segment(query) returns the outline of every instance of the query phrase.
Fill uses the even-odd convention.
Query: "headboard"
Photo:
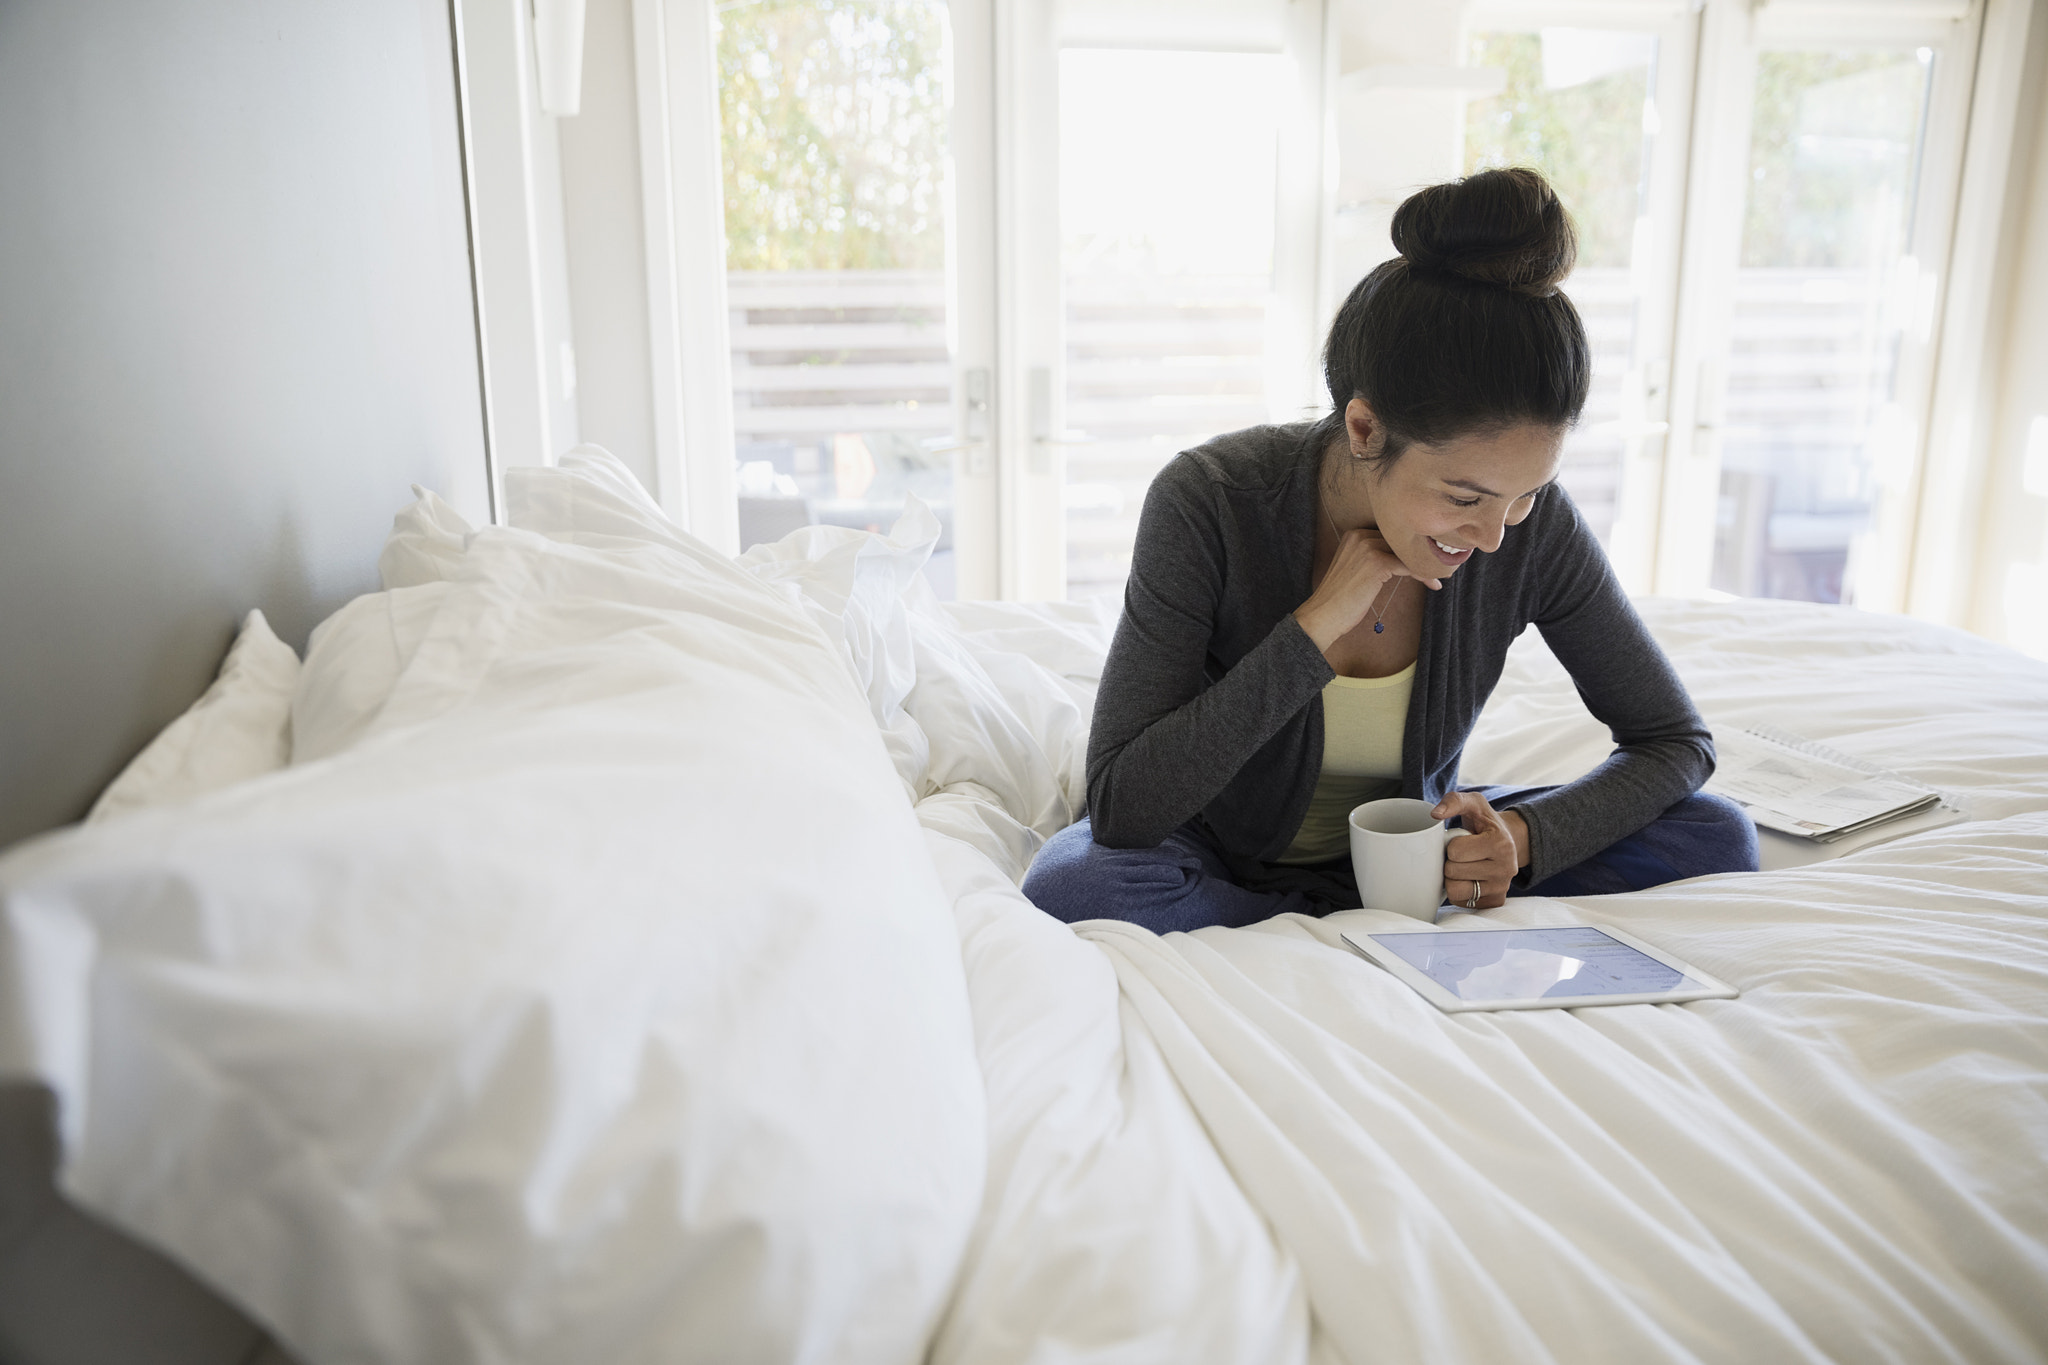
[[[375,554],[411,482],[433,486],[475,522],[486,520],[488,482],[448,0],[324,0],[281,7],[193,0],[175,4],[10,0],[0,11],[0,357],[0,846],[77,818],[128,758],[206,687],[242,614],[260,606],[282,636],[301,648],[311,625],[350,596],[375,587]]]

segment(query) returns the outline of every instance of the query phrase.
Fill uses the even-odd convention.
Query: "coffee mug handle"
[[[1473,832],[1446,824],[1443,828],[1444,833],[1443,846],[1447,851],[1450,842],[1459,837],[1471,837]]]

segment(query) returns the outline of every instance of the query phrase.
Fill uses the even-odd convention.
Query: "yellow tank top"
[[[1311,864],[1349,856],[1348,816],[1353,808],[1367,801],[1400,794],[1403,737],[1415,670],[1413,663],[1398,673],[1382,678],[1335,677],[1322,692],[1325,737],[1322,766],[1311,801],[1299,829],[1279,861],[1288,864]]]

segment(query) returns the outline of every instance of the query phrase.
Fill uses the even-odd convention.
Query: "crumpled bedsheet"
[[[0,860],[0,1065],[50,1078],[64,1094],[72,1197],[196,1267],[314,1365],[327,1361],[737,1360],[1006,1362],[2041,1361],[2048,1335],[2048,668],[1938,628],[1791,603],[1643,605],[1711,721],[1777,723],[1941,785],[1977,819],[1794,872],[1703,878],[1625,897],[1523,901],[1446,927],[1609,921],[1741,987],[1736,1001],[1446,1016],[1340,943],[1341,929],[1413,922],[1369,911],[1162,937],[1116,922],[1060,926],[1016,890],[1037,847],[1081,811],[1087,716],[1111,621],[1090,605],[939,604],[919,576],[938,523],[915,505],[888,537],[815,526],[729,563],[674,530],[616,462],[593,450],[510,479],[512,528],[472,532],[411,508],[386,552],[396,598],[356,609],[379,647],[309,657],[308,725],[333,751],[196,803],[41,840]],[[1563,781],[1598,760],[1606,742],[1533,632],[1519,644],[1466,756],[1471,781]]]
[[[943,1332],[935,1359],[1134,1359],[1528,1361],[2030,1361],[2048,1351],[2048,667],[1948,629],[1809,604],[1647,601],[1641,607],[1713,724],[1772,723],[1937,784],[1977,819],[1794,871],[1705,878],[1623,897],[1523,901],[1446,927],[1611,922],[1741,986],[1737,1001],[1445,1016],[1340,942],[1342,928],[1413,923],[1373,910],[1166,936],[1103,921],[1072,930],[1113,968],[1121,1003],[1112,1016],[1100,967],[1015,892],[1035,839],[988,836],[1046,808],[991,810],[972,744],[960,746],[918,805],[962,929],[991,1113],[990,1188],[947,1332],[964,1320],[1036,1321],[1046,1337],[957,1348]],[[1465,759],[1470,781],[1562,781],[1597,764],[1610,743],[1534,630],[1519,643]],[[1117,1145],[1062,1137],[1164,1115],[1184,1102],[1271,1234],[1279,1255],[1165,1256],[1140,1238],[1148,1211],[1184,1210],[1198,1156],[1149,1133],[1150,1175],[1137,1181]],[[1297,1278],[1308,1331],[1251,1341],[1207,1327],[1165,1350],[1126,1350],[1169,1329],[1176,1283],[1240,1321],[1268,1321],[1215,1286],[1273,1285],[1271,1265]],[[1120,1053],[1124,1093],[1067,1083]],[[1102,1202],[1041,1207],[1047,1170]],[[1008,606],[1008,643],[1029,655],[1032,607]],[[1105,1270],[1071,1251],[1104,1240],[1127,1249]],[[989,773],[1017,768],[1000,741],[979,751]],[[997,944],[1015,971],[999,980],[976,962]],[[899,525],[895,552],[914,556],[919,535]],[[1156,1187],[1163,1171],[1182,1184],[1173,1200]]]
[[[2048,1349],[2048,1182],[2041,1178],[2048,1124],[2048,814],[2032,813],[1853,855],[1848,865],[1702,879],[1623,897],[1514,902],[1502,911],[1449,917],[1448,928],[1609,922],[1742,987],[1736,1001],[1446,1015],[1340,943],[1342,929],[1413,927],[1386,912],[1358,911],[1162,938],[1105,921],[1080,930],[1109,954],[1124,989],[1236,1175],[1301,1265],[1317,1332],[1340,1358],[1457,1361],[2030,1361]]]
[[[314,655],[300,696],[339,747],[193,801],[54,833],[0,857],[0,1072],[44,1079],[58,1092],[65,1149],[61,1186],[73,1200],[176,1258],[262,1323],[305,1365],[333,1362],[899,1362],[921,1355],[943,1315],[983,1199],[988,1113],[952,908],[877,732],[831,641],[780,596],[674,528],[614,464],[576,461],[507,477],[515,524],[467,536],[418,614],[366,609],[391,647]]]

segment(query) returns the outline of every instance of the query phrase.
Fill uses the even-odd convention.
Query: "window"
[[[1222,431],[1303,412],[1313,396],[1321,119],[1314,53],[1322,23],[1308,5],[1262,0],[1191,14],[1170,6],[1100,9],[1029,0],[999,9],[988,0],[745,0],[717,7],[718,126],[734,447],[743,545],[812,521],[885,529],[912,492],[933,506],[946,529],[929,574],[942,592],[1091,595],[1120,593],[1143,489],[1172,453]]]
[[[1914,433],[1913,400],[1899,382],[1902,345],[1923,308],[1931,308],[1934,280],[1915,260],[1916,204],[1934,52],[1922,47],[1763,51],[1757,57],[1740,246],[1726,359],[1712,585],[1742,595],[1834,602],[1854,600],[1857,571],[1875,551],[1874,519],[1884,465],[1903,462]]]
[[[948,277],[951,35],[947,7],[929,0],[757,0],[721,9],[717,55],[734,422],[742,547],[778,537],[807,521],[886,531],[912,494],[934,507],[944,531],[927,573],[942,596],[953,596],[953,374]]]
[[[1286,65],[1278,54],[1069,48],[1059,56],[1059,148],[1066,433],[1064,521],[1068,597],[1121,596],[1142,499],[1151,479],[1172,455],[1217,434],[1269,420],[1268,305],[1272,293],[1279,93]]]
[[[1354,43],[1314,5],[1262,0],[1222,7],[973,0],[738,0],[715,9],[727,334],[712,352],[727,364],[743,542],[770,539],[807,520],[886,529],[911,493],[934,506],[945,532],[930,574],[943,593],[1088,597],[1120,594],[1146,485],[1172,454],[1221,431],[1322,412],[1318,355],[1328,317],[1360,273],[1385,256],[1384,223],[1419,184],[1494,165],[1533,164],[1551,178],[1579,222],[1582,258],[1569,288],[1587,323],[1596,363],[1587,414],[1568,440],[1563,478],[1632,591],[1730,592],[1902,606],[1932,397],[1933,354],[1975,57],[1978,7],[1966,0],[1882,3],[1467,0],[1462,30],[1416,19],[1411,54],[1337,74],[1329,40],[1381,58],[1405,47]]]

